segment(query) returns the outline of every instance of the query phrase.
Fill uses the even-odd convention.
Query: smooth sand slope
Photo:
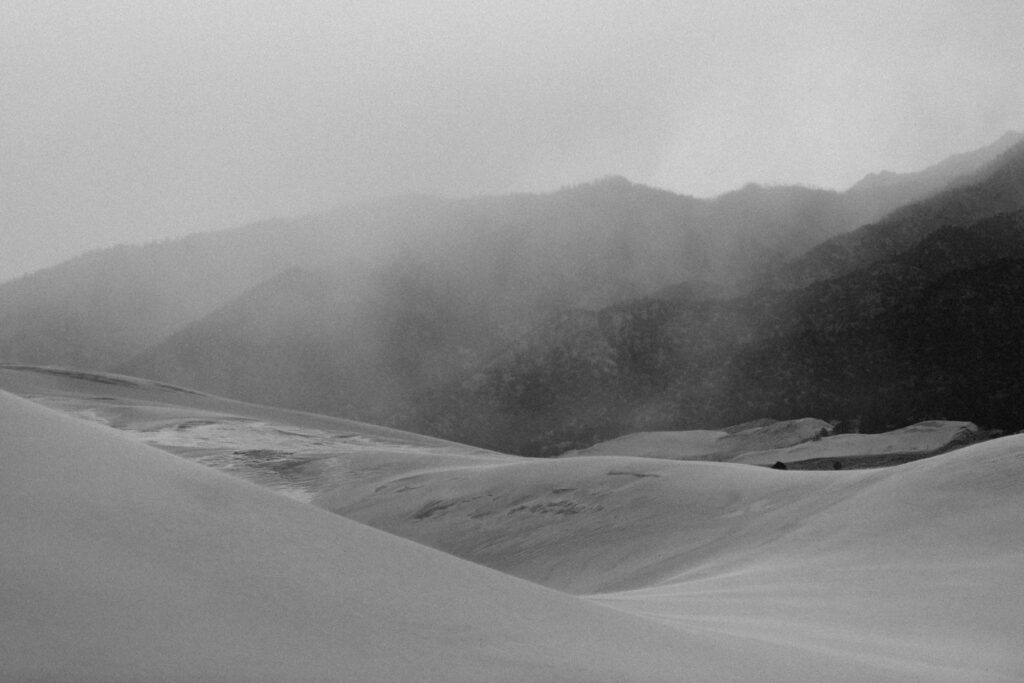
[[[112,384],[52,372],[0,370],[0,388],[11,388],[90,419],[118,423],[122,436],[7,398],[0,403],[2,546],[28,549],[3,556],[3,600],[19,618],[3,622],[2,653],[17,652],[28,672],[59,652],[58,681],[80,661],[99,676],[149,666],[178,675],[168,662],[195,647],[196,671],[284,679],[314,678],[332,667],[361,672],[332,680],[403,680],[421,659],[425,670],[407,680],[1021,680],[1024,660],[1019,646],[1024,604],[1024,437],[1008,437],[892,469],[833,472],[782,472],[742,465],[608,456],[529,461],[393,432],[352,443],[326,419],[300,415],[289,428],[282,413],[231,417],[226,401],[206,437],[166,447],[190,457],[249,438],[236,461],[261,461],[249,445],[290,438],[276,467],[220,465],[283,491],[358,520],[578,597],[503,576],[170,458],[124,438],[165,440],[197,430],[188,392]],[[154,411],[161,415],[156,432],[140,428]],[[269,664],[252,650],[273,648]],[[180,592],[206,597],[176,602]]]
[[[625,610],[660,616],[671,622],[827,653],[941,668],[923,679],[946,676],[961,680],[1020,679],[1024,672],[1024,656],[1019,647],[1024,615],[1024,436],[1004,438],[895,468],[837,472],[784,472],[731,464],[606,457],[523,462],[411,472],[372,483],[341,477],[314,502],[340,513],[510,573],[573,593],[603,593],[594,598]]]
[[[714,556],[682,568],[678,575],[643,589],[605,597],[606,604],[619,603],[689,625],[701,624],[734,635],[744,635],[880,657],[903,658],[963,669],[962,680],[1000,676],[1018,681],[1024,673],[1024,657],[1019,650],[1024,609],[1024,436],[1001,439],[895,468],[835,475],[839,489],[821,500],[822,508],[791,517],[791,525],[761,538],[737,539]],[[806,477],[814,473],[777,473],[781,476]]]
[[[0,393],[0,577],[0,677],[4,680],[89,681],[414,681],[560,681],[819,680],[821,671],[834,671],[843,680],[897,680],[905,670],[890,664],[775,647],[764,642],[660,623],[515,579],[369,528],[133,442],[105,428],[90,425]]]

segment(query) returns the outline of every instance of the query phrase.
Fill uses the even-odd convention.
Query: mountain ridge
[[[822,242],[794,261],[777,268],[768,281],[772,286],[789,289],[799,288],[817,281],[833,278],[893,255],[912,246],[932,231],[948,225],[964,225],[992,215],[1021,208],[1024,204],[1024,141],[1014,144],[968,177],[965,184],[945,190],[928,199],[912,203],[896,210],[878,222],[869,224]]]
[[[1024,426],[1012,410],[1019,393],[1013,385],[1024,369],[1006,350],[1024,342],[1024,325],[1012,302],[1024,293],[1015,281],[1024,253],[1024,214],[1024,210],[988,218],[970,226],[940,228],[909,251],[847,275],[791,292],[768,290],[736,299],[644,299],[592,312],[566,313],[507,349],[460,386],[441,389],[421,400],[420,430],[435,428],[449,438],[516,453],[551,455],[630,432],[717,427],[770,415],[780,420],[816,414],[828,419],[860,422],[869,432],[933,418],[969,420],[1012,431]],[[954,350],[974,359],[975,371],[956,360]],[[445,416],[435,425],[433,415]]]
[[[554,315],[571,310],[608,311],[644,298],[717,300],[754,290],[768,302],[783,296],[762,292],[761,279],[828,237],[853,227],[865,208],[839,192],[797,187],[746,187],[710,200],[692,198],[611,177],[541,195],[514,195],[454,200],[430,197],[407,197],[358,205],[329,214],[202,235],[158,245],[113,249],[0,287],[0,361],[68,365],[100,370],[118,369],[176,384],[194,385],[206,391],[312,410],[342,411],[361,418],[402,426],[426,394],[468,375]],[[775,304],[704,307],[720,319],[716,342],[725,347],[749,337]],[[648,338],[644,348],[628,349],[629,363],[653,382],[658,344]],[[986,212],[1000,205],[969,187],[956,190]],[[1004,204],[1016,205],[1017,177],[1006,174]],[[276,277],[295,269],[308,273],[305,286]],[[962,159],[929,176],[950,182]],[[612,326],[639,323],[608,313],[598,317]],[[658,306],[647,302],[649,329],[657,329]],[[693,364],[689,369],[705,382],[720,382]],[[936,212],[919,219],[931,228]],[[915,216],[916,205],[895,214]],[[306,377],[304,383],[288,382],[287,377]],[[292,304],[273,305],[278,296]]]

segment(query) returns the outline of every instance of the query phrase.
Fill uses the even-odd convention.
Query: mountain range
[[[726,426],[768,416],[784,419],[816,414],[836,422],[852,422],[871,432],[930,418],[971,419],[990,427],[1016,431],[1024,427],[1024,418],[1016,410],[1024,396],[1018,388],[1022,371],[1024,270],[1024,210],[982,220],[969,226],[942,228],[908,251],[845,276],[793,291],[768,291],[730,299],[709,299],[682,295],[669,298],[648,298],[595,311],[572,311],[550,321],[459,385],[440,390],[421,402],[420,428],[485,446],[548,456],[629,432]]]
[[[814,414],[880,428],[915,417],[961,418],[1007,429],[1021,428],[1012,413],[1013,381],[1005,378],[988,400],[978,395],[958,353],[999,347],[976,372],[1012,378],[1017,328],[1015,275],[1022,256],[1017,240],[1024,201],[1024,145],[1021,134],[1007,134],[986,148],[951,158],[919,173],[871,175],[846,191],[752,185],[706,201],[611,178],[546,194],[450,199],[416,196],[377,201],[298,220],[281,220],[159,243],[103,250],[0,285],[0,361],[122,371],[238,398],[390,424],[511,452],[551,454],[639,428],[717,426],[765,416],[784,418]]]

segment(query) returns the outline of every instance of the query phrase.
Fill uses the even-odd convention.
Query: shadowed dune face
[[[1024,581],[1024,436],[1007,437],[891,469],[830,472],[784,472],[734,464],[612,456],[527,460],[346,421],[249,405],[130,380],[109,383],[53,372],[0,369],[0,385],[80,417],[115,426],[121,435],[0,394],[0,531],[4,548],[0,597],[7,607],[0,631],[4,675],[62,680],[118,680],[140,675],[165,679],[293,680],[341,677],[350,680],[680,680],[680,670],[698,680],[1015,680],[1024,667],[1017,636],[1024,604],[1012,598]],[[340,517],[186,463],[137,443],[145,440],[190,459],[198,459],[332,511]],[[344,516],[447,552],[459,559],[351,522]],[[476,566],[480,564],[531,580],[532,584]],[[209,459],[210,452],[230,453],[235,459]]]

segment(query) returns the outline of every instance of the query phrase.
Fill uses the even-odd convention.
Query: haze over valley
[[[546,194],[455,200],[421,197],[377,201],[295,221],[277,221],[166,242],[98,251],[0,286],[0,354],[5,362],[124,372],[244,400],[376,422],[513,453],[552,455],[634,430],[716,427],[764,417],[862,421],[866,429],[892,428],[935,417],[981,421],[986,427],[1014,431],[1024,427],[1015,411],[1013,380],[992,399],[992,382],[1002,387],[1016,359],[986,347],[1012,348],[1017,337],[1013,257],[1020,257],[1019,211],[1024,208],[1024,147],[1018,133],[1007,133],[986,147],[916,173],[858,184],[844,193],[798,188],[748,186],[712,200],[699,200],[612,177]],[[979,360],[968,368],[952,361],[957,348],[916,348],[938,335],[949,345],[969,346]],[[991,315],[977,315],[970,297],[984,297]],[[911,328],[930,325],[958,332],[916,334]],[[959,306],[927,303],[963,297]]]

